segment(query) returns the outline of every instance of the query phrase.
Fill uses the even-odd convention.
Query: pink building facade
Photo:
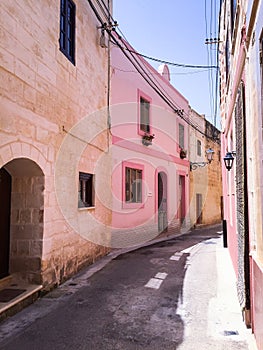
[[[233,156],[233,166],[228,172],[223,164],[224,221],[228,246],[236,273],[237,279],[237,290],[241,308],[246,325],[252,328],[259,349],[263,349],[263,231],[262,210],[263,206],[262,195],[263,191],[262,180],[263,141],[262,136],[262,123],[263,107],[262,102],[263,80],[262,58],[263,42],[263,6],[261,1],[234,1],[227,0],[222,1],[220,21],[220,41],[219,50],[220,54],[221,100],[222,132],[222,155]]]
[[[112,158],[113,165],[112,178],[112,190],[113,194],[112,211],[112,234],[113,246],[137,245],[137,244],[151,239],[163,232],[169,233],[178,231],[189,224],[189,162],[187,158],[188,142],[188,124],[189,108],[188,101],[169,83],[169,68],[165,65],[160,67],[158,72],[141,57],[131,52],[133,49],[124,41],[117,39],[121,46],[126,48],[125,54],[119,46],[113,46],[111,50],[112,79],[111,90]]]

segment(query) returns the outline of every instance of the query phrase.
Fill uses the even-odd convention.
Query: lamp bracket
[[[205,151],[206,155],[206,156],[208,160],[207,162],[203,161],[204,162],[190,162],[190,171],[195,170],[200,167],[204,167],[212,162],[213,158],[213,154],[215,153],[213,149],[212,150],[210,146],[209,149]]]
[[[190,171],[196,170],[196,169],[200,167],[204,167],[208,164],[210,164],[210,162],[190,162]]]

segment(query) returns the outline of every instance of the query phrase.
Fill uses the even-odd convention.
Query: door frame
[[[1,198],[4,202],[4,205],[1,205],[0,212],[0,271],[0,279],[8,276],[9,274],[10,245],[10,228],[11,206],[11,195],[12,181],[12,177],[6,169],[3,166],[0,170],[0,194]]]

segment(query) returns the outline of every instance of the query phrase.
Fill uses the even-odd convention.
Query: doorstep
[[[12,315],[21,310],[32,303],[38,298],[40,290],[42,289],[42,285],[36,285],[27,283],[23,281],[18,280],[13,276],[9,276],[0,280],[0,321]]]

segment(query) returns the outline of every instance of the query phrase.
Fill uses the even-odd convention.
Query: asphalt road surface
[[[214,226],[208,229],[200,229],[176,238],[120,255],[108,261],[104,268],[100,269],[95,273],[96,265],[83,271],[72,279],[19,313],[0,324],[0,349],[11,350],[59,350],[63,349],[82,350],[120,350],[203,349],[249,349],[247,341],[239,329],[239,321],[227,319],[231,312],[236,315],[236,309],[221,317],[225,307],[217,298],[219,283],[224,284],[224,278],[219,281],[218,266],[218,252],[222,251],[221,227]]]

